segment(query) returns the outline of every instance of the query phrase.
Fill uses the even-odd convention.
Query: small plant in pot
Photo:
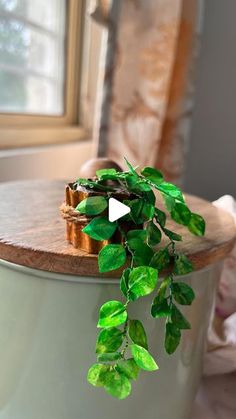
[[[138,303],[139,299],[153,293],[153,299],[149,314],[155,319],[166,318],[164,344],[167,354],[173,354],[180,342],[182,330],[192,327],[181,311],[180,305],[190,305],[194,299],[194,290],[184,282],[178,280],[178,276],[190,273],[193,269],[192,264],[186,255],[178,253],[176,242],[181,241],[183,237],[166,227],[166,210],[175,222],[184,225],[192,233],[199,236],[205,235],[205,220],[198,214],[190,212],[180,189],[174,185],[165,181],[161,173],[152,167],[146,167],[139,171],[126,160],[127,170],[123,172],[115,169],[104,169],[96,171],[96,177],[89,179],[78,179],[74,184],[69,186],[71,195],[79,194],[75,200],[68,198],[66,208],[63,208],[63,215],[69,223],[68,238],[71,242],[71,226],[75,223],[78,239],[74,245],[89,251],[98,252],[98,265],[100,273],[109,273],[110,271],[123,268],[120,280],[121,299],[108,301],[101,306],[97,326],[100,330],[96,344],[97,362],[89,368],[87,379],[94,386],[103,387],[106,392],[119,399],[123,399],[130,395],[133,380],[137,379],[141,370],[154,371],[159,368],[148,348],[148,339],[143,325],[139,319],[131,319],[129,315],[129,305]],[[130,213],[111,223],[108,217],[108,201],[112,196],[130,207]],[[165,212],[159,200],[164,200]],[[169,241],[162,243],[165,236]],[[159,281],[160,273],[163,279]]]

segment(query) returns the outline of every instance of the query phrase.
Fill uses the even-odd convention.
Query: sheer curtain
[[[100,86],[99,109],[96,122],[96,144],[98,156],[108,156],[123,166],[123,155],[134,164],[145,165],[153,165],[161,169],[169,180],[180,183],[184,168],[184,160],[189,124],[191,118],[193,99],[194,59],[198,50],[202,4],[201,0],[122,0],[109,2],[100,0],[96,5],[95,17],[107,26],[107,30],[103,42],[104,65],[101,65]]]

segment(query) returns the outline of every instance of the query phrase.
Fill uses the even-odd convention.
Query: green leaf
[[[188,226],[189,231],[194,234],[198,236],[203,236],[205,233],[205,222],[204,220],[199,214],[191,213],[191,217]]]
[[[155,206],[155,204],[156,198],[154,193],[151,189],[150,191],[143,192],[143,199],[148,202],[154,206]]]
[[[129,336],[133,343],[134,343],[146,349],[148,349],[148,346],[146,333],[141,321],[137,320],[131,320],[129,321],[128,334]]]
[[[132,163],[128,163],[130,162],[124,157],[125,163],[126,161],[127,167],[128,167],[130,172],[136,177],[138,177],[137,172],[136,174],[135,168],[130,164]]]
[[[158,185],[157,189],[161,192],[171,197],[184,203],[184,199],[181,191],[178,187],[171,183],[166,182],[162,182],[162,183]]]
[[[189,273],[193,271],[193,266],[191,262],[185,255],[180,255],[180,254],[175,257],[174,267],[174,271],[175,275],[184,275]]]
[[[100,252],[99,253],[98,258],[99,272],[108,272],[117,269],[123,265],[125,265],[124,264],[126,260],[126,253],[125,249],[122,245],[118,244],[109,244],[102,248]]]
[[[121,302],[117,301],[108,301],[100,308],[99,319],[97,327],[104,327],[104,328],[117,326],[121,324],[126,323],[125,322],[127,318],[127,312],[125,307]]]
[[[168,276],[164,278],[161,283],[154,301],[157,303],[161,303],[164,299],[166,295],[166,292],[171,282],[171,278],[172,277]]]
[[[135,190],[138,180],[138,178],[137,174],[134,175],[129,173],[125,175],[125,181],[129,190]]]
[[[105,217],[100,216],[95,218],[91,220],[91,222],[84,227],[82,231],[88,235],[89,236],[96,240],[106,240],[112,237],[117,227],[117,223],[111,222]]]
[[[133,301],[142,296],[144,296],[150,294],[155,288],[157,283],[158,275],[158,274],[157,270],[150,267],[144,266],[133,268],[129,276],[129,288],[132,293],[129,298]]]
[[[134,199],[132,200],[126,200],[125,199],[124,204],[128,205],[131,209],[131,211],[129,215],[131,220],[133,220],[136,224],[140,224],[153,218],[155,209],[153,205],[141,199]]]
[[[131,271],[131,268],[126,268],[123,272],[121,277],[120,284],[120,289],[125,297],[128,298],[128,289],[129,291],[128,285],[129,275]]]
[[[88,372],[87,378],[88,382],[94,386],[98,387],[102,387],[104,384],[106,374],[109,370],[111,368],[107,365],[101,364],[95,364],[91,366]]]
[[[96,171],[96,176],[100,178],[101,177],[105,175],[116,175],[117,172],[116,169],[112,168],[108,169],[100,169]]]
[[[168,267],[170,263],[170,257],[167,246],[166,248],[160,250],[156,252],[150,262],[150,266],[151,266],[154,268],[158,269],[158,271],[160,271]]]
[[[140,241],[136,243],[136,247],[134,251],[134,263],[138,266],[144,265],[148,266],[153,256],[154,252],[151,247],[150,247],[146,244],[145,244]]]
[[[168,236],[170,240],[175,241],[182,241],[182,236],[179,235],[172,231],[165,228],[163,228],[164,233]]]
[[[131,352],[134,359],[136,363],[140,368],[145,370],[148,371],[153,371],[158,369],[158,367],[155,361],[148,351],[144,348],[136,344],[132,344],[131,347]]]
[[[154,221],[150,221],[148,224],[147,229],[148,239],[148,243],[150,246],[154,246],[160,242],[161,240],[161,232],[158,228],[153,222]]]
[[[142,192],[148,192],[152,190],[150,186],[144,181],[145,182],[139,181],[136,186],[137,189]]]
[[[170,313],[170,307],[169,307],[167,299],[165,298],[163,301],[159,302],[158,297],[156,297],[153,302],[153,303],[151,307],[151,313],[152,317],[157,318],[165,317],[169,315]]]
[[[77,211],[81,213],[85,214],[89,216],[97,215],[104,211],[107,207],[107,200],[102,196],[92,196],[94,197],[89,197],[80,202],[75,209]]]
[[[119,361],[118,362],[116,366],[117,371],[124,374],[128,379],[132,379],[136,380],[138,376],[140,369],[138,365],[136,363],[133,358],[130,358],[130,359]]]
[[[194,300],[195,296],[193,289],[188,285],[182,282],[174,282],[172,285],[172,292],[176,301],[180,304],[183,305],[191,305],[192,301]]]
[[[123,399],[130,395],[131,389],[131,384],[129,380],[126,375],[118,371],[113,370],[108,372],[105,377],[105,382],[104,387],[105,391],[114,397],[118,398],[119,399]]]
[[[116,352],[112,353],[104,353],[98,354],[97,358],[98,362],[110,362],[115,361],[122,358],[122,354],[119,352]]]
[[[147,231],[142,229],[137,229],[133,230],[129,230],[127,234],[127,239],[129,246],[131,249],[135,249],[136,241],[139,240],[142,242],[145,242],[147,238]]]
[[[96,344],[96,353],[100,354],[103,353],[109,353],[117,351],[122,344],[124,335],[122,331],[115,327],[110,328],[102,330],[99,335]]]
[[[157,208],[155,208],[155,217],[157,222],[163,227],[165,226],[166,220],[166,214],[164,212]]]
[[[181,312],[176,306],[177,305],[172,304],[171,313],[171,320],[172,322],[177,328],[182,329],[191,329],[191,325],[190,324]]]
[[[141,174],[149,180],[156,185],[158,185],[163,182],[163,176],[161,172],[151,167],[144,167],[146,168],[142,169]]]
[[[176,202],[173,209],[172,209],[170,213],[173,220],[178,223],[186,226],[189,224],[191,216],[191,213],[187,205],[181,202]]]
[[[166,323],[165,340],[165,349],[168,354],[170,354],[174,353],[180,342],[181,336],[181,332],[178,327],[177,327],[172,323],[168,322]]]

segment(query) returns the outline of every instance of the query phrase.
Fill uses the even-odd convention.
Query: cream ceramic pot
[[[135,419],[139,418],[154,419],[188,419],[202,369],[202,360],[207,328],[212,310],[214,291],[219,277],[220,265],[216,264],[205,269],[198,271],[179,279],[191,284],[197,296],[191,307],[185,307],[184,311],[192,326],[192,330],[183,332],[181,343],[175,354],[170,356],[163,351],[164,329],[164,322],[150,318],[150,306],[152,297],[146,297],[130,306],[130,317],[142,319],[148,334],[150,350],[157,360],[160,371],[149,373],[142,371],[137,382],[134,382],[131,396],[123,401],[117,400],[106,394],[103,389],[92,387],[86,380],[87,369],[96,359],[94,351],[97,330],[96,326],[99,308],[107,299],[120,299],[118,280],[51,273],[25,267],[0,260],[0,293],[1,297],[0,314],[0,419]]]

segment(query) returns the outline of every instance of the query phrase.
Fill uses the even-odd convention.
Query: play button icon
[[[130,212],[130,207],[129,207],[126,205],[113,198],[110,198],[108,202],[108,217],[110,222],[113,222],[119,219],[124,216]]]

